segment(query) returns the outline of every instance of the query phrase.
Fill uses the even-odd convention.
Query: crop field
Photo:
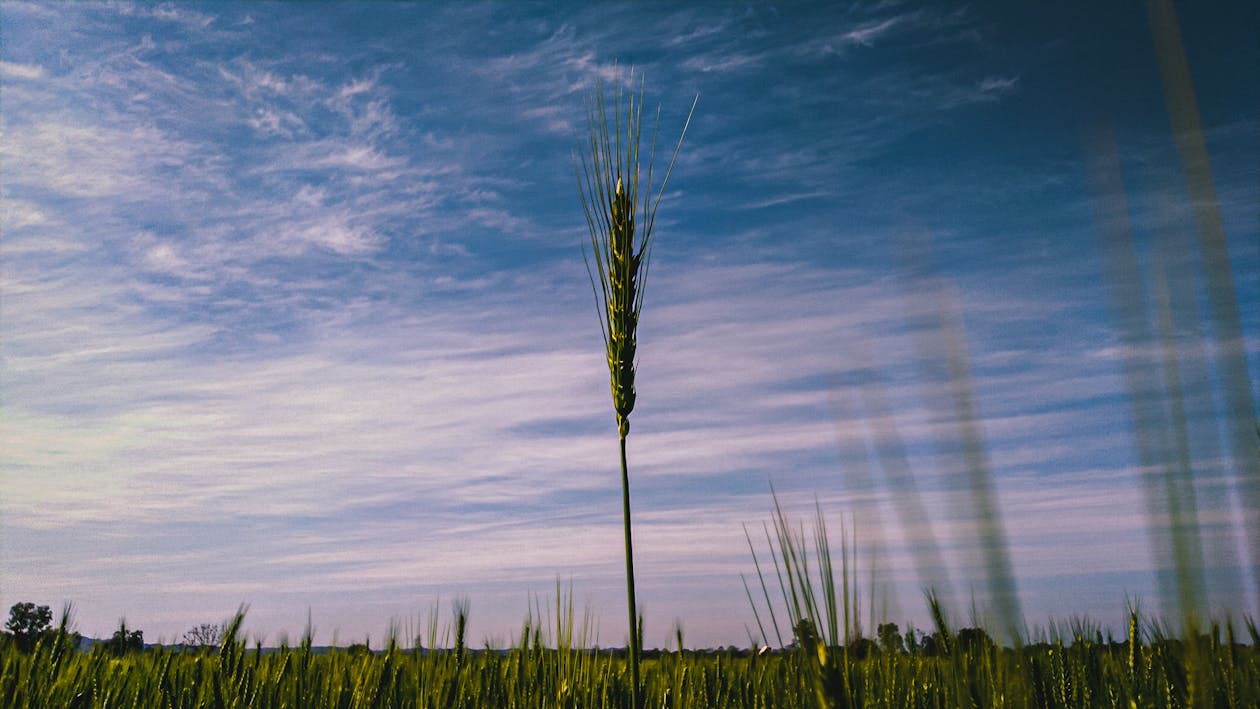
[[[999,647],[975,629],[936,628],[934,647],[892,648],[861,639],[832,648],[805,638],[787,650],[759,654],[755,652],[648,651],[643,659],[641,695],[646,707],[1253,707],[1260,704],[1260,640],[1252,623],[1243,639],[1232,625],[1216,625],[1193,638],[1171,636],[1134,614],[1128,638],[1106,637],[1083,622],[1018,649]],[[158,648],[119,656],[100,644],[90,652],[74,652],[64,633],[51,632],[28,654],[9,641],[0,652],[0,704],[6,707],[602,707],[631,707],[628,666],[623,652],[548,644],[545,630],[527,621],[515,646],[506,650],[472,650],[462,647],[425,651],[402,648],[392,641],[384,651],[313,651],[308,639],[294,647],[252,648],[237,638],[239,615],[217,649]]]

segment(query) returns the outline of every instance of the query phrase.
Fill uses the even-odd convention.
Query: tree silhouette
[[[50,627],[52,618],[49,606],[44,605],[38,606],[30,602],[20,602],[11,607],[9,620],[5,623],[5,628],[12,633],[19,647],[26,652],[33,649],[39,637]]]
[[[219,646],[222,635],[222,627],[214,624],[202,623],[184,634],[184,644],[191,647],[203,648]]]
[[[121,656],[129,653],[142,651],[144,646],[143,631],[139,630],[128,630],[124,619],[119,628],[105,644],[110,653],[116,656]]]

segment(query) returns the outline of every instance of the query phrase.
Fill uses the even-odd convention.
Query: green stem
[[[639,688],[640,670],[639,666],[640,640],[637,627],[635,590],[631,525],[629,484],[626,451],[626,434],[624,426],[619,436],[623,500],[623,510],[627,588],[628,610],[630,640],[628,649],[630,657],[632,680],[631,690],[632,708],[640,709],[639,696]]]

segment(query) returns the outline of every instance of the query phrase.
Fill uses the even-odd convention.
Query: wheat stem
[[[651,194],[656,135],[659,128],[659,108],[648,157],[645,182],[640,183],[640,139],[642,123],[643,85],[640,79],[639,95],[630,92],[626,98],[616,83],[612,93],[611,127],[602,84],[597,83],[593,99],[586,103],[588,134],[579,142],[575,168],[581,203],[590,235],[589,252],[582,246],[602,333],[620,445],[623,521],[624,528],[633,707],[639,709],[639,696],[641,639],[638,627],[634,580],[628,468],[626,454],[629,417],[636,403],[635,385],[638,324],[654,235],[655,215],[691,119],[690,112],[654,200]]]

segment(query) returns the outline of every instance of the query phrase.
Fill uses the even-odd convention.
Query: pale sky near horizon
[[[817,498],[834,532],[854,524],[865,584],[875,557],[888,620],[928,626],[920,585],[932,577],[961,623],[986,598],[970,491],[943,382],[948,339],[930,327],[940,312],[959,314],[980,426],[1022,610],[1030,627],[1080,614],[1115,624],[1129,596],[1156,610],[1159,555],[1133,433],[1090,167],[1109,134],[1118,152],[1138,254],[1152,294],[1165,267],[1172,287],[1201,535],[1213,607],[1256,614],[1256,569],[1246,570],[1242,499],[1221,427],[1223,401],[1198,247],[1144,3],[1027,8],[1024,3],[499,3],[4,3],[0,13],[0,603],[74,604],[80,631],[106,637],[123,617],[155,642],[249,606],[246,628],[269,643],[300,635],[310,613],[318,644],[374,638],[468,598],[473,641],[510,642],[533,601],[554,595],[557,578],[596,619],[601,645],[623,644],[625,620],[617,441],[596,314],[580,247],[586,237],[571,157],[594,82],[641,75],[667,153],[696,95],[696,112],[662,204],[640,333],[639,397],[629,441],[639,594],[649,647],[669,645],[678,619],[691,646],[746,645],[756,626],[739,575],[754,573],[743,525],[758,533],[772,511],[770,484],[796,519],[808,524]],[[1256,3],[1177,6],[1229,252],[1252,401],[1260,378],[1260,98]],[[910,519],[893,451],[901,441],[926,519]],[[926,539],[943,554],[943,575],[922,569]]]

